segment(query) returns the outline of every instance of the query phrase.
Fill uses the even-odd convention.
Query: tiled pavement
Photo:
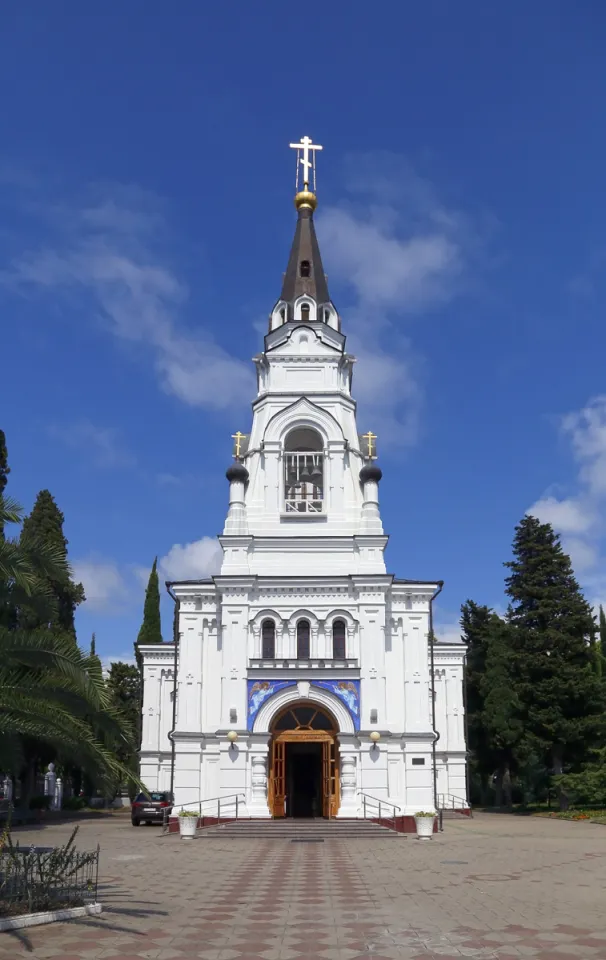
[[[101,841],[103,916],[0,935],[0,960],[56,958],[62,960],[291,960],[302,958],[349,960],[480,958],[484,960],[606,960],[606,826],[487,815],[469,821],[447,822],[445,833],[424,844],[411,838],[327,842],[323,844],[293,844],[286,841],[224,840],[183,842],[176,837],[160,838],[156,827],[134,829],[121,817],[83,823],[77,844],[84,850]],[[69,835],[69,825],[54,825],[38,831],[18,830],[20,842],[52,843]]]

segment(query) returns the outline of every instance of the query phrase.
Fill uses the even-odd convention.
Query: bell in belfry
[[[322,471],[317,457],[313,457],[313,468],[311,472],[311,481],[317,485],[322,478]]]
[[[299,478],[301,482],[305,483],[310,482],[313,480],[309,459],[306,456],[304,466]]]

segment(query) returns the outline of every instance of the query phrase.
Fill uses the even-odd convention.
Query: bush
[[[13,842],[8,828],[3,835],[4,844],[0,854],[0,918],[27,913],[59,909],[64,907],[79,906],[96,901],[97,893],[99,849],[85,854],[74,849],[74,841],[78,828],[76,826],[65,846],[53,848],[22,848]]]
[[[82,809],[87,806],[87,800],[83,797],[74,796],[67,798],[63,801],[63,809],[70,811],[77,811]]]
[[[29,810],[49,810],[50,808],[52,798],[48,795],[38,795],[32,797],[29,802]]]

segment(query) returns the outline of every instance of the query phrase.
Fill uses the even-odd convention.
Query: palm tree
[[[47,630],[25,631],[18,626],[18,605],[22,598],[44,605],[46,599],[40,587],[40,575],[51,576],[57,580],[69,576],[69,565],[46,544],[0,538],[0,769],[17,774],[23,762],[23,736],[32,737],[51,746],[72,763],[94,772],[97,780],[109,783],[133,774],[118,760],[118,750],[132,740],[133,732],[114,707],[104,682],[99,658],[82,653],[69,637],[61,637]],[[18,504],[0,496],[0,523],[20,523],[23,512]]]

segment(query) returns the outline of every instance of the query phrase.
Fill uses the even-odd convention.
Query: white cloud
[[[0,282],[22,289],[51,290],[62,289],[67,293],[83,292],[92,298],[91,311],[102,319],[115,337],[139,343],[153,353],[157,375],[163,389],[189,405],[223,409],[248,403],[254,392],[254,378],[250,364],[230,355],[200,326],[194,333],[185,329],[180,322],[180,313],[188,298],[188,289],[173,271],[166,257],[159,250],[158,236],[163,223],[160,213],[139,191],[113,187],[116,196],[106,196],[91,206],[60,210],[61,227],[53,244],[21,255],[0,277]]]
[[[357,212],[342,209],[330,208],[322,215],[321,228],[323,242],[327,247],[332,271],[352,285],[360,302],[380,312],[385,308],[394,309],[401,313],[413,311],[450,295],[449,279],[457,274],[462,268],[460,247],[442,231],[403,238],[391,234],[384,222],[362,220]]]
[[[538,519],[543,523],[549,523],[561,533],[570,534],[577,534],[584,533],[590,529],[594,521],[594,517],[589,503],[572,499],[557,500],[554,496],[546,496],[531,506],[526,512]]]
[[[204,537],[199,540],[184,544],[174,544],[165,556],[159,560],[158,566],[162,576],[168,580],[188,580],[208,577],[219,572],[222,555],[221,547],[216,539],[208,537]]]
[[[440,642],[455,643],[459,643],[463,641],[461,640],[462,634],[460,624],[457,620],[455,621],[434,624],[434,631],[437,638]]]
[[[49,435],[71,448],[88,452],[97,466],[107,467],[130,466],[135,463],[135,457],[125,448],[118,431],[112,428],[100,427],[85,419],[82,419],[70,424],[54,424],[49,427]]]
[[[582,575],[587,572],[591,572],[599,561],[599,550],[596,544],[592,543],[588,540],[577,537],[564,536],[562,541],[564,550],[569,554],[574,569],[577,574]]]
[[[103,656],[100,658],[104,677],[108,676],[110,671],[111,665],[118,662],[127,664],[132,666],[136,665],[136,660],[131,650],[129,652]]]
[[[118,613],[122,612],[124,605],[129,599],[129,591],[124,578],[117,565],[111,561],[89,558],[73,562],[73,574],[75,581],[83,584],[86,597],[86,607],[93,610],[106,613]]]
[[[587,494],[600,498],[606,496],[606,395],[599,395],[589,401],[582,410],[566,415],[562,421],[562,429],[570,438],[575,456],[581,465],[580,479],[587,488]]]
[[[604,554],[604,540],[606,533],[606,395],[599,395],[589,400],[583,408],[565,415],[560,419],[560,430],[571,445],[573,456],[578,466],[574,495],[559,499],[548,493],[526,511],[543,522],[550,522],[562,536],[563,547],[571,557],[574,568],[594,605],[606,602],[606,558]]]
[[[355,172],[349,179],[350,191],[356,195],[355,204],[338,207],[319,208],[318,230],[329,277],[343,283],[352,295],[352,303],[343,310],[349,349],[358,356],[353,387],[359,402],[361,419],[381,432],[384,444],[403,447],[416,441],[423,393],[420,383],[423,363],[399,328],[409,315],[426,311],[452,299],[459,293],[473,245],[472,234],[460,212],[446,209],[438,200],[432,185],[418,177],[400,157],[373,154],[355,158]]]

